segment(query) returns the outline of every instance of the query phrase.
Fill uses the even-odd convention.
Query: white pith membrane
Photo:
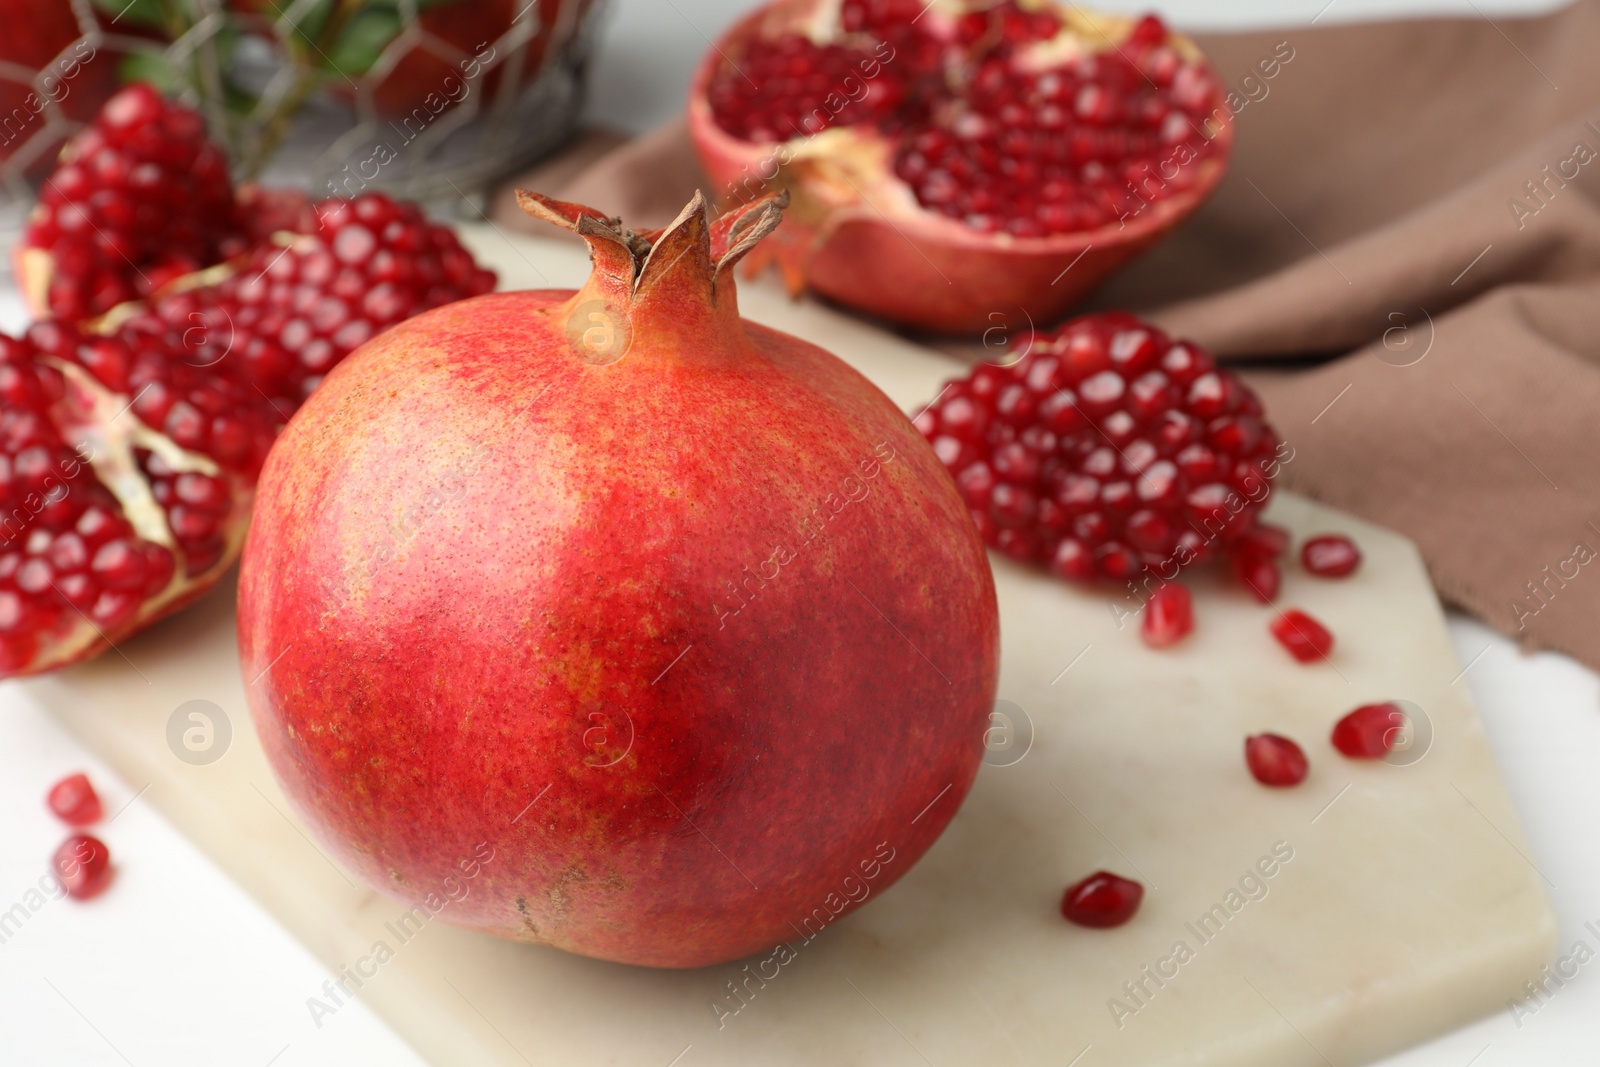
[[[38,360],[62,373],[65,386],[63,397],[47,412],[69,446],[85,459],[97,479],[113,495],[136,536],[167,548],[175,560],[173,575],[163,589],[143,600],[136,614],[114,630],[106,632],[70,603],[62,617],[73,621],[68,630],[43,633],[35,658],[20,673],[37,673],[78,659],[98,644],[109,644],[211,586],[233,564],[241,551],[254,494],[252,486],[205,455],[183,449],[165,435],[148,428],[132,410],[132,398],[110,391],[82,367],[44,354]],[[134,451],[140,448],[160,457],[175,473],[192,472],[225,479],[230,492],[230,510],[220,526],[226,547],[215,565],[198,575],[187,575],[186,558],[168,524],[166,514],[139,465]]]
[[[46,249],[19,247],[14,254],[16,276],[27,306],[34,315],[43,317],[48,315],[48,297],[50,285],[54,275],[54,259]]]

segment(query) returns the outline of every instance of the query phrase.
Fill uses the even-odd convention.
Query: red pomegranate
[[[795,204],[777,242],[748,265],[776,262],[791,285],[899,323],[942,332],[977,333],[1001,325],[1017,329],[1057,318],[1111,272],[1161,237],[1198,206],[1223,177],[1234,129],[1220,81],[1190,40],[1167,30],[1160,20],[1088,13],[1067,1],[776,0],[742,20],[709,51],[691,83],[687,123],[700,160],[726,201],[741,202],[768,188],[788,189]]]
[[[633,232],[587,208],[523,194],[525,209],[586,238],[596,267],[583,290],[491,294],[424,314],[366,344],[332,372],[284,431],[265,469],[240,577],[240,644],[255,722],[273,768],[300,812],[339,859],[375,886],[455,923],[600,958],[672,968],[714,964],[810,935],[900,877],[947,825],[975,776],[997,677],[997,605],[984,551],[948,473],[902,413],[854,370],[815,346],[739,318],[731,267],[779,223],[779,204],[765,200],[710,224],[700,196],[665,231]]]

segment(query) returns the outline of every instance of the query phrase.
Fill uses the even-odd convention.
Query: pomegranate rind
[[[746,141],[726,132],[715,120],[710,103],[709,84],[751,38],[813,27],[829,5],[818,0],[778,0],[738,21],[706,54],[692,77],[687,100],[687,127],[698,158],[724,203],[739,200],[733,192],[755,175],[760,189],[788,189],[794,203],[768,254],[750,262],[751,272],[775,265],[792,291],[805,289],[847,307],[914,329],[953,335],[980,335],[999,326],[1015,333],[1059,319],[1120,268],[1166,236],[1198,208],[1224,179],[1232,151],[1236,124],[1214,70],[1215,106],[1207,123],[1211,153],[1193,165],[1193,186],[1150,202],[1134,216],[1087,231],[1040,237],[985,233],[921,207],[910,187],[892,173],[889,146],[881,137],[849,127],[832,127],[808,139],[768,179],[781,145]],[[1126,36],[1137,20],[1120,16],[1082,13],[1071,5],[1049,0],[1041,6],[1053,9],[1070,28],[1091,19],[1096,32],[1118,41]],[[1173,32],[1172,45],[1194,59],[1204,58],[1189,38]]]

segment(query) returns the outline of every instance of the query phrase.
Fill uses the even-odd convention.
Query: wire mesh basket
[[[0,207],[14,226],[32,197],[32,183],[46,170],[63,143],[123,81],[147,80],[202,111],[213,139],[226,148],[237,177],[308,188],[313,194],[351,196],[372,187],[437,205],[479,195],[489,183],[548,152],[570,133],[581,107],[585,71],[604,0],[0,0],[0,65]]]

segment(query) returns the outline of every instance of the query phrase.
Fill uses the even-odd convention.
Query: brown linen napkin
[[[1441,594],[1531,647],[1553,647],[1600,668],[1600,513],[1600,63],[1600,0],[1586,0],[1542,18],[1425,20],[1203,36],[1201,43],[1242,102],[1233,170],[1216,195],[1182,229],[1110,282],[1091,304],[1131,308],[1247,367],[1277,429],[1297,449],[1282,478],[1295,489],[1407,533],[1419,544]],[[629,143],[595,134],[577,147],[588,165],[541,168],[515,183],[591,204],[642,225],[664,225],[701,181],[679,121]],[[492,212],[501,223],[534,229],[503,193]]]

